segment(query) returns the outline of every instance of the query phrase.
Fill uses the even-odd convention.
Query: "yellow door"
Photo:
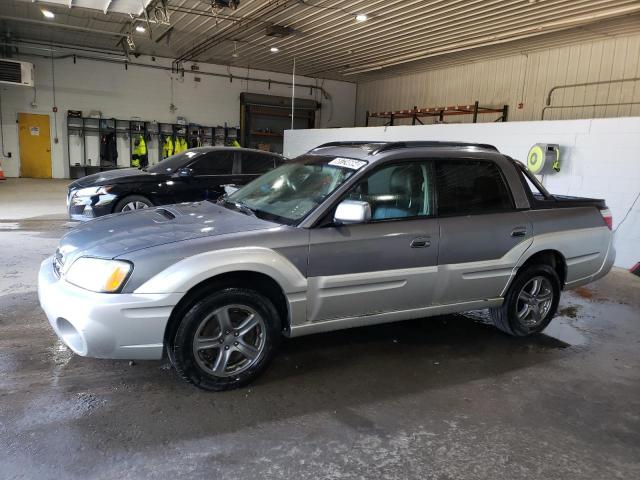
[[[19,135],[20,161],[20,177],[45,178],[51,178],[52,174],[51,149],[49,115],[18,113]]]

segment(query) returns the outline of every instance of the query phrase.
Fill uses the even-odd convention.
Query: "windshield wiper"
[[[239,211],[247,215],[256,217],[256,211],[242,202],[235,202],[228,199],[225,194],[222,198],[222,202],[226,204],[230,205],[234,207]]]

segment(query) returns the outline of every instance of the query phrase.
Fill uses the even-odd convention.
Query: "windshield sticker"
[[[327,164],[331,165],[346,168],[354,170],[357,170],[368,163],[365,161],[339,157],[334,159]]]

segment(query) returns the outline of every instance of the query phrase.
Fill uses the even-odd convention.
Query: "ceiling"
[[[505,49],[510,46],[521,49],[568,32],[607,35],[606,29],[599,32],[597,27],[618,21],[640,25],[640,1],[634,0],[241,0],[238,8],[212,9],[210,0],[165,0],[166,10],[162,9],[162,0],[53,0],[49,1],[3,0],[0,4],[0,32],[6,44],[22,40],[111,52],[118,55],[137,53],[168,57],[186,63],[197,61],[290,73],[294,57],[297,71],[305,75],[354,81],[371,78],[460,57],[473,59],[473,55],[491,48]],[[284,27],[287,35],[281,38],[267,35],[267,28]],[[55,18],[45,19],[42,9],[53,11]],[[367,21],[356,21],[356,14],[367,14]],[[146,27],[144,33],[134,29],[138,25]],[[279,52],[271,53],[271,47],[279,48]]]

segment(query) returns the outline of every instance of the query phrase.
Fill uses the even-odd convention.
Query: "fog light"
[[[61,317],[56,320],[57,329],[64,342],[75,352],[82,355],[86,353],[86,345],[84,339],[78,330],[67,320]]]

